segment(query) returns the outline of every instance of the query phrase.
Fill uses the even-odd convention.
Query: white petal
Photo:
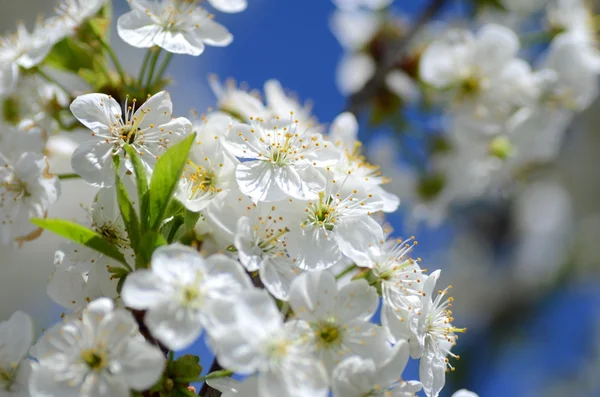
[[[107,95],[94,93],[79,96],[71,103],[70,110],[77,119],[92,131],[98,134],[109,135],[109,127],[118,122],[117,116],[122,114],[120,105],[112,98]]]
[[[339,248],[335,233],[330,231],[325,231],[321,228],[317,229],[311,227],[299,228],[291,229],[286,238],[288,252],[292,258],[297,259],[298,266],[306,270],[326,269],[339,262],[342,258],[342,254]]]
[[[236,171],[236,177],[240,191],[249,196],[257,202],[260,201],[268,202],[279,201],[289,196],[280,188],[277,180],[279,167],[265,161],[257,161],[249,161],[238,164]]]
[[[194,31],[194,35],[202,36],[202,41],[210,45],[215,46],[227,46],[233,41],[233,37],[231,33],[222,25],[218,23],[211,19],[203,19],[198,28]]]
[[[247,0],[209,0],[210,5],[221,12],[234,13],[244,11],[247,7]]]
[[[333,314],[337,314],[336,301],[334,301],[337,291],[337,287],[335,279],[331,272],[323,270],[304,273],[297,277],[292,284],[290,289],[289,300],[290,305],[294,311],[300,318],[310,322],[315,322],[326,319]]]
[[[153,336],[163,343],[167,347],[172,350],[178,351],[186,348],[193,344],[200,335],[202,330],[202,323],[199,314],[192,310],[180,305],[175,302],[167,302],[149,309],[145,316],[145,321]]]
[[[139,124],[139,128],[143,130],[149,128],[151,124],[158,126],[169,123],[172,119],[172,107],[173,107],[170,95],[167,91],[162,91],[157,93],[146,100],[136,111],[133,117],[138,120],[142,120]],[[188,124],[192,125],[188,120]]]
[[[465,389],[461,389],[457,391],[450,397],[478,397],[478,395],[476,393],[469,391]]]
[[[330,139],[338,145],[350,150],[354,149],[354,145],[357,140],[359,127],[356,117],[351,112],[344,112],[337,116],[334,120],[330,129],[329,134]]]
[[[334,370],[332,376],[332,385],[333,397],[360,397],[365,395],[372,390],[375,385],[376,368],[375,363],[371,360],[366,360],[357,356],[352,356],[342,361]]]
[[[259,273],[261,281],[262,281],[268,291],[276,298],[282,300],[287,300],[292,282],[297,277],[300,270],[294,266],[293,262],[289,258],[277,257],[271,257],[265,259],[260,267]]]
[[[237,285],[230,284],[229,286],[232,291],[251,287],[252,283],[248,276],[244,271],[242,267],[238,261],[234,260],[227,256],[222,254],[214,254],[205,259],[205,264],[207,273],[212,275],[221,274],[227,275],[230,280],[235,280]]]
[[[377,377],[382,384],[392,384],[397,381],[401,374],[403,373],[409,358],[409,348],[406,341],[399,341],[393,348],[390,356],[385,361],[378,365]]]
[[[160,377],[163,371],[165,364],[165,358],[161,350],[157,347],[149,344],[145,341],[138,340],[131,338],[127,345],[127,349],[122,358],[123,371],[129,385],[133,390],[145,390],[151,387]]]
[[[74,171],[90,184],[97,187],[109,187],[114,185],[115,176],[114,166],[112,158],[112,145],[103,141],[90,140],[83,143],[76,149],[71,158],[71,164]]]
[[[153,40],[156,45],[170,52],[178,54],[185,54],[195,56],[200,55],[204,50],[204,45],[198,41],[191,41],[189,37],[183,32],[162,31],[155,36]]]
[[[148,48],[154,46],[154,37],[162,31],[161,27],[155,24],[153,20],[147,16],[144,12],[136,11],[131,11],[119,17],[117,24],[117,30],[120,37],[128,44],[134,47],[141,48]]]
[[[255,133],[252,133],[252,127],[245,124],[234,124],[229,130],[223,141],[223,145],[232,155],[242,159],[251,159],[260,158],[259,153],[265,152],[265,145],[261,142]]]
[[[315,168],[306,164],[306,166],[285,166],[275,168],[275,180],[280,189],[288,196],[302,200],[318,199],[318,192],[325,190],[326,184],[326,178]]]
[[[447,32],[443,38],[432,43],[428,46],[421,56],[419,64],[419,74],[423,81],[437,88],[444,88],[458,81],[464,72],[470,68],[473,37],[469,31],[458,29],[454,29]]]
[[[160,277],[149,270],[143,269],[129,274],[123,286],[121,296],[125,304],[130,307],[136,309],[146,309],[158,306],[168,299],[168,291],[165,287],[165,281]]]
[[[511,30],[501,25],[490,24],[483,27],[477,34],[475,45],[474,61],[483,73],[487,76],[495,74],[508,64],[510,60],[515,57],[519,49],[519,40],[517,35]]]
[[[0,353],[1,361],[0,365],[4,368],[18,365],[27,355],[33,341],[34,335],[33,323],[29,315],[20,311],[16,311],[7,321],[0,323]]]
[[[336,77],[336,84],[341,93],[347,95],[360,91],[364,86],[374,75],[376,68],[376,63],[373,58],[366,54],[359,53],[357,54],[345,55],[341,60],[337,68]]]
[[[192,248],[177,243],[160,247],[154,251],[151,261],[152,272],[159,276],[165,283],[176,283],[187,284],[194,281],[198,271],[204,272],[206,270],[204,260],[197,251]]]
[[[442,357],[437,357],[433,352],[429,351],[421,357],[419,368],[419,376],[420,380],[423,385],[423,390],[428,397],[437,397],[445,384],[446,364]]]
[[[354,260],[357,265],[362,266],[371,267],[373,264],[372,256],[368,252],[379,249],[379,242],[384,240],[382,227],[368,215],[345,218],[335,226],[339,248],[345,255]]]
[[[369,321],[376,311],[379,304],[379,297],[376,289],[370,285],[365,279],[350,282],[340,289],[335,299],[335,304],[336,312],[342,322],[349,322],[355,320]]]

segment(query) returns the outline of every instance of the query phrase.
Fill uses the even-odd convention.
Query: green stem
[[[126,74],[112,47],[105,39],[105,38],[97,34],[95,35],[99,40],[101,44],[107,51],[113,63],[116,68],[119,75],[122,83],[125,84],[126,80]]]
[[[69,173],[71,174],[61,174],[57,175],[60,180],[76,179],[81,178],[80,175],[73,173]]]
[[[152,53],[152,48],[149,48],[146,52],[146,53],[143,60],[138,77],[138,85],[141,86],[145,72],[146,72],[148,66],[148,62]]]
[[[150,93],[148,92],[151,86],[152,80],[156,66],[157,62],[161,52],[161,48],[158,48],[155,52],[155,53],[151,61],[150,68],[147,78],[145,87],[147,91],[145,92]]]
[[[338,280],[352,271],[358,267],[354,264],[352,264],[346,268],[341,272],[337,275],[335,277],[336,280]]]
[[[173,56],[173,53],[169,52],[168,52],[163,61],[155,79],[154,80],[154,85],[162,78],[164,73],[168,66]]]
[[[70,90],[69,90],[52,77],[45,72],[40,68],[36,66],[35,71],[36,73],[48,82],[55,85],[65,92],[70,98],[71,95]]]

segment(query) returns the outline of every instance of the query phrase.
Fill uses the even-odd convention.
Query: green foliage
[[[140,249],[136,256],[136,269],[143,268],[149,268],[152,254],[156,248],[168,244],[165,238],[160,233],[156,231],[148,230],[142,234],[139,243]]]
[[[195,138],[195,134],[192,134],[169,149],[160,157],[155,166],[150,184],[149,215],[149,228],[153,230],[159,230],[161,224],[164,219],[171,200],[184,168],[190,148]]]
[[[140,220],[141,218],[141,229],[144,230],[147,228],[148,220],[148,203],[149,199],[148,190],[148,180],[145,168],[135,150],[130,145],[126,145],[124,148],[132,163],[135,175],[138,193]]]
[[[202,370],[199,357],[192,355],[183,355],[174,361],[170,358],[162,378],[150,391],[157,394],[161,397],[181,397],[194,394],[186,389],[190,382],[198,381]]]
[[[122,218],[131,244],[131,246],[135,253],[139,252],[140,223],[137,215],[126,189],[117,172],[116,179],[116,190],[117,200]]]
[[[35,218],[30,221],[36,225],[44,229],[48,230],[72,241],[97,251],[107,256],[116,260],[129,268],[129,267],[123,255],[116,246],[107,241],[99,234],[94,231],[76,223],[60,219],[43,219]]]

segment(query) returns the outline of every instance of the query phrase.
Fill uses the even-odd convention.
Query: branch
[[[433,0],[430,4],[422,13],[412,26],[405,36],[391,43],[381,62],[377,66],[376,70],[373,76],[365,85],[362,89],[349,97],[345,110],[350,112],[357,116],[361,110],[375,95],[384,82],[387,75],[404,55],[409,45],[416,35],[441,9],[446,4],[448,0]]]

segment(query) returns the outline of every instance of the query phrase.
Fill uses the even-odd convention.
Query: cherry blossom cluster
[[[196,0],[130,0],[131,10],[116,20],[119,37],[128,44],[148,51],[137,79],[125,72],[107,39],[109,1],[64,0],[57,9],[57,15],[38,22],[32,34],[21,25],[16,35],[3,39],[0,48],[0,96],[5,112],[0,128],[0,243],[19,246],[49,230],[67,239],[55,252],[53,273],[46,288],[50,298],[65,309],[60,321],[36,339],[32,318],[19,311],[0,324],[0,391],[6,396],[57,397],[70,396],[101,397],[199,395],[191,384],[203,382],[202,397],[209,388],[225,396],[285,397],[412,396],[421,391],[429,397],[438,397],[457,356],[452,350],[464,329],[453,326],[450,291],[436,286],[441,271],[429,272],[408,255],[417,241],[394,238],[383,216],[398,209],[401,199],[384,189],[389,180],[365,156],[358,136],[359,124],[353,113],[343,112],[329,126],[318,122],[309,108],[287,93],[275,79],[264,83],[265,98],[214,78],[210,81],[217,97],[216,110],[192,119],[175,116],[164,73],[173,54],[201,55],[207,46],[227,46],[234,38]],[[98,189],[85,222],[77,223],[48,216],[60,194],[59,179],[74,179]],[[73,174],[55,175],[50,171],[51,137],[72,131],[84,132],[86,137],[69,155]],[[174,355],[193,346],[203,340],[215,355],[211,371],[202,377],[197,355]],[[245,0],[208,0],[209,5],[221,12],[242,12],[247,5]],[[52,74],[61,69],[89,87],[70,90]],[[419,360],[419,380],[404,380],[403,373],[409,359]],[[338,0],[340,7],[355,7],[357,2]],[[454,397],[474,397],[473,393],[461,389]],[[363,1],[368,5],[385,6],[388,2]],[[380,321],[373,320],[380,308]]]
[[[596,97],[600,58],[596,43],[595,13],[585,0],[562,0],[516,1],[504,0],[495,5],[481,6],[473,20],[454,16],[455,21],[436,21],[417,28],[393,14],[393,2],[342,2],[330,21],[332,30],[347,52],[338,69],[338,84],[342,92],[351,94],[363,89],[385,60],[386,44],[398,42],[407,34],[417,32],[385,79],[386,88],[373,105],[383,117],[398,117],[400,103],[423,109],[428,113],[427,121],[412,128],[425,130],[423,142],[429,152],[426,166],[406,167],[399,189],[406,192],[402,198],[413,208],[413,214],[435,224],[441,222],[452,206],[467,204],[482,198],[506,194],[511,184],[528,176],[534,170],[553,161],[558,154],[565,134],[575,115],[588,107]]]

